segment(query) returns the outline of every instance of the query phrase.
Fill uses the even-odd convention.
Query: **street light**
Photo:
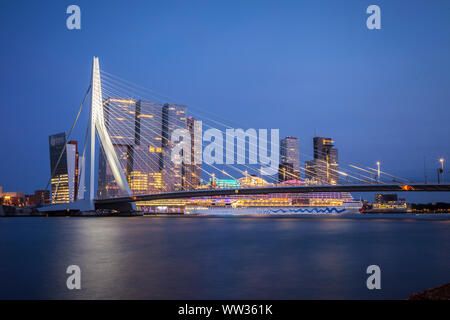
[[[444,183],[444,158],[440,158],[439,160],[441,164],[441,167],[440,172],[442,175],[442,183]]]
[[[377,161],[377,181],[379,184],[380,180],[380,163],[381,162]]]

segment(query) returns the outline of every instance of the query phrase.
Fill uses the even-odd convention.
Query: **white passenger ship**
[[[196,199],[186,203],[184,214],[222,215],[320,215],[361,214],[362,202],[356,200],[348,193],[314,193],[295,195],[289,195],[282,198],[245,198],[231,199],[227,198],[211,199]]]

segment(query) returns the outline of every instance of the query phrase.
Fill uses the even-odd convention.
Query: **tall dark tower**
[[[174,146],[171,140],[171,135],[175,129],[186,129],[186,111],[187,107],[183,105],[171,104],[164,104],[162,110],[162,152],[160,160],[160,165],[163,180],[164,190],[169,192],[183,189],[182,182],[182,164],[175,164],[171,159],[172,150]]]
[[[78,180],[79,160],[77,146],[77,141],[72,141],[66,142],[66,137],[65,133],[61,133],[49,136],[50,164],[51,176],[51,199],[52,203],[66,203],[75,201],[77,199],[78,187]]]
[[[307,175],[306,173],[308,179],[313,180],[321,184],[338,184],[338,150],[334,146],[334,142],[331,138],[319,137],[313,137],[314,149],[314,160],[306,162]]]
[[[195,163],[195,154],[202,151],[196,149],[195,140],[195,135],[196,127],[199,123],[199,121],[192,117],[188,117],[186,120],[186,127],[190,135],[191,141],[191,151],[190,164],[182,163],[182,175],[183,179],[182,183],[183,187],[183,190],[191,190],[195,189],[200,185],[201,179],[201,163]]]
[[[280,160],[279,170],[278,174],[279,182],[290,180],[300,180],[300,161],[299,142],[298,138],[289,136],[280,141]]]

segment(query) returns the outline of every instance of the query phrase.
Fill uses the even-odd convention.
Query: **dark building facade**
[[[314,181],[320,184],[338,184],[338,150],[334,146],[334,142],[331,138],[319,137],[314,137],[313,141],[314,145],[314,159],[310,161],[306,161],[305,164],[306,178],[310,180]]]
[[[290,180],[300,180],[300,159],[299,142],[298,138],[289,136],[280,140],[280,163],[279,167],[278,178],[279,182]]]
[[[78,188],[78,178],[79,158],[76,141],[72,141],[66,142],[66,137],[65,133],[61,133],[49,136],[50,165],[51,179],[51,203],[63,203],[75,201],[77,196]]]
[[[35,194],[26,195],[26,205],[29,206],[35,206],[39,205],[50,204],[50,191],[48,190],[37,190],[33,193]]]
[[[132,170],[133,162],[133,150],[135,138],[135,111],[136,105],[135,101],[131,99],[115,98],[108,98],[104,103],[104,111],[105,125],[122,169],[128,179]],[[121,195],[110,167],[107,161],[106,156],[102,148],[100,148],[99,153],[98,185],[97,194],[99,198],[115,197]]]
[[[162,170],[162,179],[165,192],[169,192],[183,189],[182,176],[182,164],[176,164],[171,160],[171,156],[174,145],[171,141],[171,135],[175,129],[186,129],[186,106],[174,104],[164,104],[162,111],[162,153],[160,159],[160,166]]]
[[[193,190],[200,186],[201,180],[201,163],[195,163],[195,155],[202,151],[196,149],[195,142],[195,132],[196,128],[199,124],[198,120],[197,120],[192,117],[188,117],[186,120],[186,127],[190,135],[191,144],[191,148],[190,163],[188,164],[183,162],[182,167],[182,186],[183,190]]]
[[[293,164],[289,163],[281,163],[279,166],[278,174],[278,178],[279,182],[282,182],[290,180],[299,180],[299,175],[296,174],[293,168]]]

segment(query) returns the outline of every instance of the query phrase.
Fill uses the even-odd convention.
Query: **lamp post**
[[[444,183],[444,158],[440,158],[439,160],[441,164],[441,167],[440,172],[442,176],[442,183]]]
[[[381,162],[377,161],[377,183],[381,182],[380,181],[380,163]]]

